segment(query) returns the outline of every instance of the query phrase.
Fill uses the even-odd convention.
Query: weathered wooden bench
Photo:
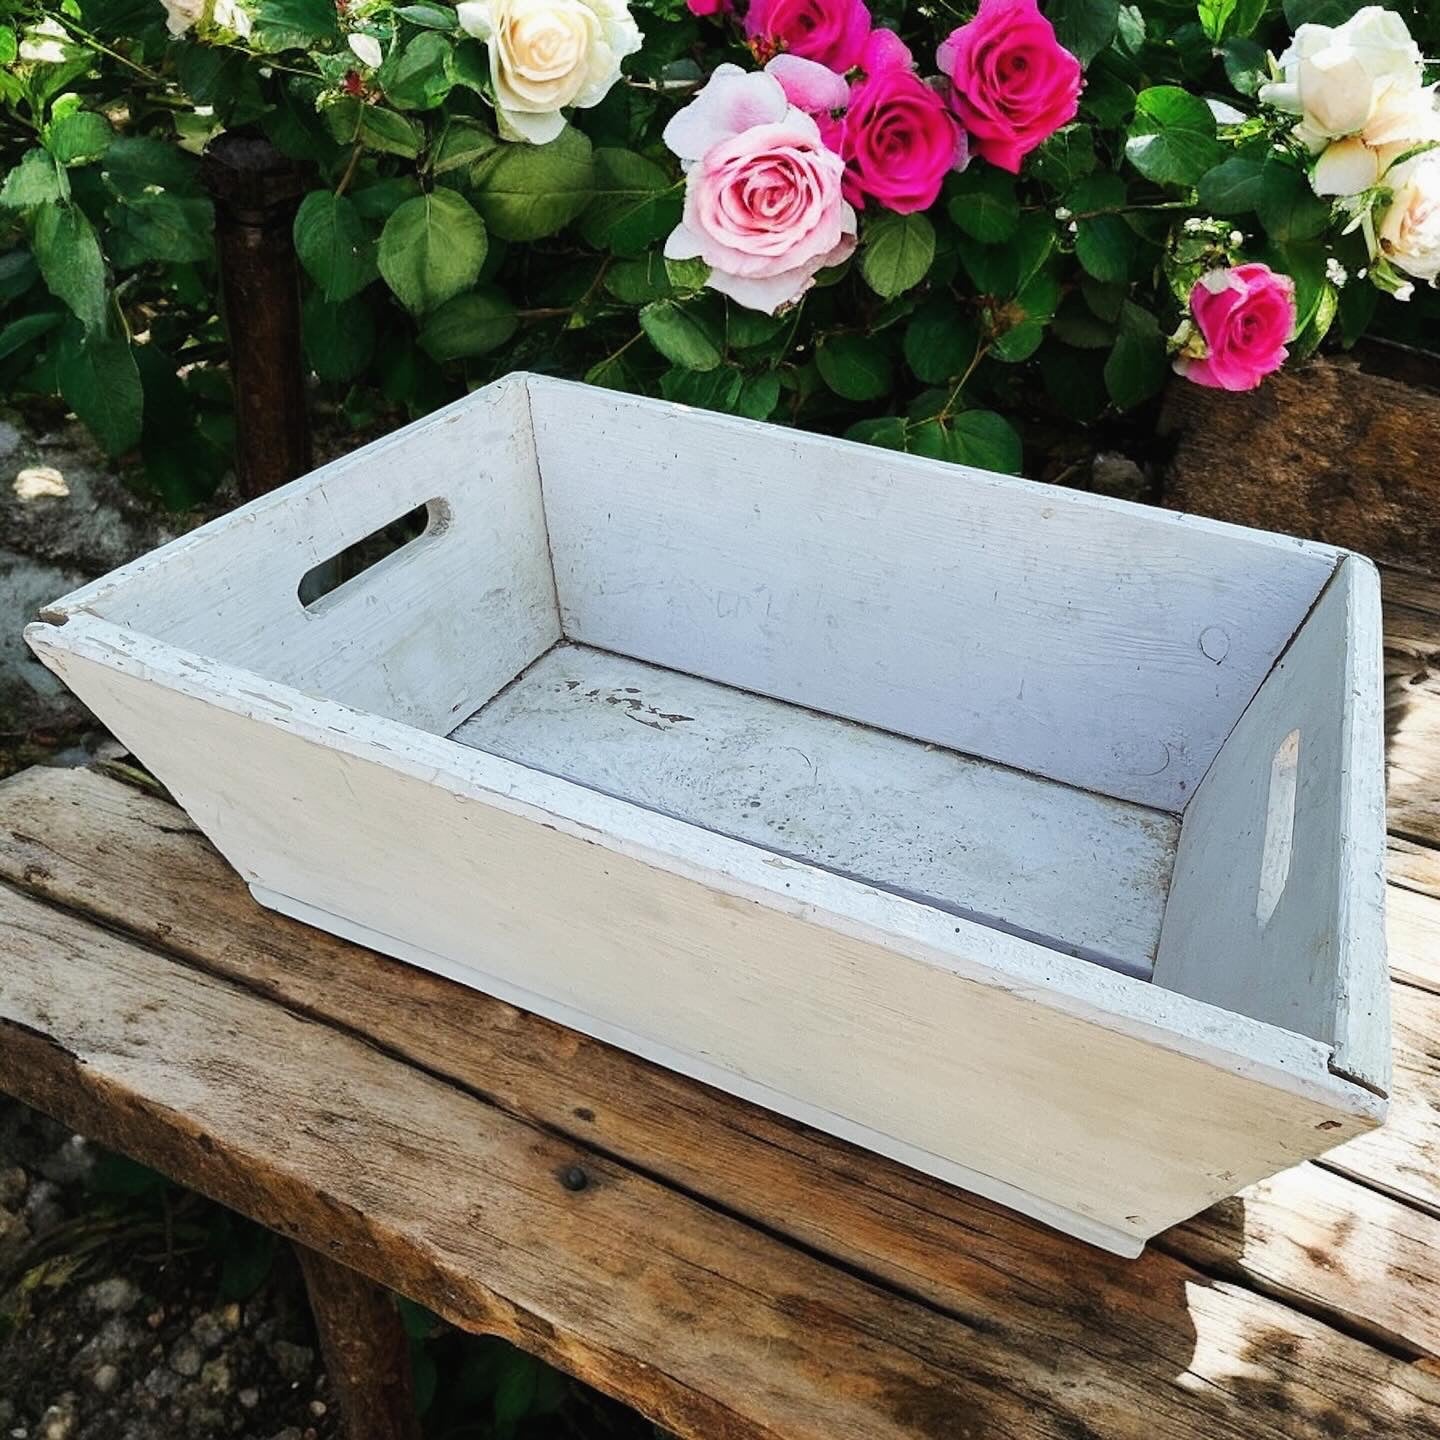
[[[30,770],[0,787],[0,1088],[300,1242],[334,1379],[355,1440],[407,1435],[407,1376],[378,1280],[471,1331],[497,1333],[638,1408],[672,1433],[709,1440],[838,1440],[1165,1437],[1170,1440],[1432,1436],[1440,1432],[1440,585],[1395,573],[1386,576],[1391,712],[1391,936],[1396,1044],[1394,1106],[1388,1127],[1225,1202],[1164,1236],[1137,1262],[1117,1260],[957,1191],[496,1001],[263,911],[178,809],[162,798],[95,771]]]

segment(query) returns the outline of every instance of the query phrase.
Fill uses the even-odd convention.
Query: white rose
[[[1420,144],[1440,140],[1440,112],[1434,87],[1391,88],[1381,99],[1364,131],[1359,135],[1331,142],[1321,155],[1314,172],[1314,188],[1320,196],[1344,196],[1357,194],[1379,184],[1396,158]]]
[[[1393,198],[1381,217],[1377,229],[1380,249],[1395,267],[1418,279],[1435,283],[1440,274],[1440,149],[1425,152],[1395,168],[1386,179],[1393,192]]]
[[[205,0],[162,0],[167,19],[167,28],[171,35],[178,36],[188,31],[202,18],[205,6]]]
[[[1392,89],[1405,93],[1420,89],[1423,78],[1423,58],[1402,17],[1378,6],[1366,6],[1340,27],[1301,24],[1279,62],[1283,80],[1261,87],[1261,100],[1303,117],[1295,133],[1317,151],[1328,141],[1364,132]]]
[[[538,144],[557,138],[563,128],[562,106],[592,107],[604,98],[619,77],[621,60],[641,47],[641,35],[623,0],[464,0],[455,8],[464,31],[487,43],[497,111],[504,126],[522,138]]]
[[[232,32],[239,38],[248,38],[252,29],[252,19],[248,12],[238,0],[214,0],[212,15],[212,22],[218,27]]]

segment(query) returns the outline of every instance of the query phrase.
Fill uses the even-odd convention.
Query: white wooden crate
[[[187,536],[58,602],[26,634],[38,654],[166,784],[266,905],[512,1001],[1124,1253],[1218,1198],[1381,1123],[1390,1072],[1382,916],[1383,797],[1379,585],[1368,561],[1319,546],[538,377],[516,375]],[[309,570],[420,504],[431,516],[424,534],[308,607],[298,589]]]

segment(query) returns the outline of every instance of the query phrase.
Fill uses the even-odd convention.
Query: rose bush
[[[0,383],[17,399],[59,397],[147,488],[178,506],[201,499],[227,467],[232,426],[212,227],[198,156],[221,130],[262,133],[308,177],[293,229],[303,283],[303,344],[320,406],[357,427],[399,410],[416,415],[521,365],[938,457],[1012,470],[1046,437],[1145,405],[1174,374],[1227,391],[1250,388],[1283,363],[1374,330],[1434,346],[1440,331],[1440,117],[1435,90],[1440,18],[1433,5],[1322,0],[990,0],[907,6],[897,0],[0,0]]]

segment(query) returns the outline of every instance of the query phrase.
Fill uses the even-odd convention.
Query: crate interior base
[[[1003,1205],[1124,1258],[1136,1258],[1142,1253],[1144,1238],[1112,1227],[1090,1214],[1057,1203],[779,1091],[712,1062],[677,1051],[649,1037],[612,1024],[454,960],[253,883],[248,887],[257,902],[269,909],[425,969],[729,1093]]]
[[[450,735],[453,740],[667,815],[1137,976],[1151,977],[1178,840],[1179,820],[1165,813],[602,650],[564,642],[549,650]]]

